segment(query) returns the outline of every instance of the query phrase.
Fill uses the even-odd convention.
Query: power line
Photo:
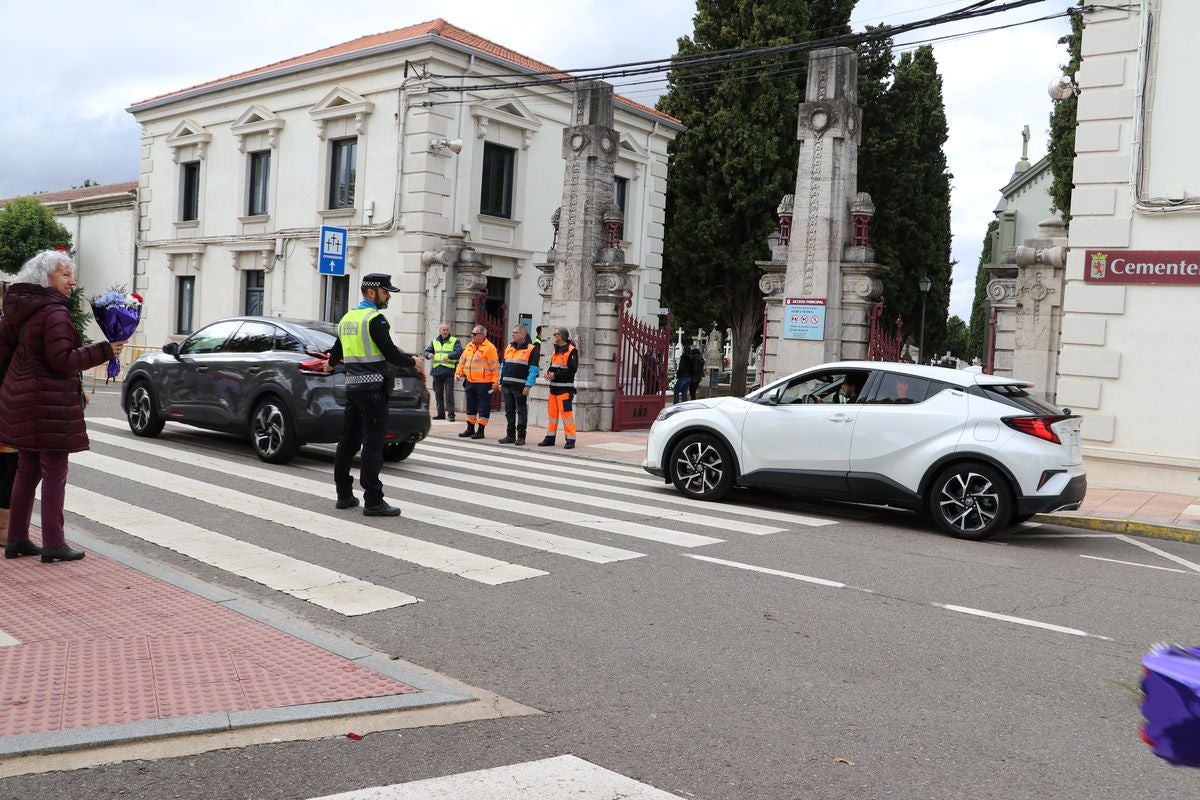
[[[850,46],[880,39],[890,38],[912,31],[953,22],[966,21],[1005,12],[1047,0],[1013,0],[998,6],[992,5],[996,0],[981,0],[957,11],[891,27],[882,27],[869,31],[773,46],[709,52],[580,70],[570,74],[561,70],[497,74],[489,77],[522,77],[526,80],[454,87],[430,87],[430,92],[490,91],[576,82],[586,80],[603,80],[725,64],[735,61],[759,59],[775,55],[799,54],[833,46]],[[462,76],[430,74],[430,77],[457,78]]]

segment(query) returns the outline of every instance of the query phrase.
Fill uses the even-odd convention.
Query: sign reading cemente
[[[1111,250],[1085,250],[1084,280],[1089,283],[1120,284],[1200,285],[1200,251]]]

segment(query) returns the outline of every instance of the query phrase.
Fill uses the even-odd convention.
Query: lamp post
[[[922,298],[921,313],[921,318],[919,331],[918,354],[918,364],[924,364],[924,337],[925,317],[926,301],[928,293],[932,285],[932,281],[928,276],[924,276],[919,279],[918,283]]]

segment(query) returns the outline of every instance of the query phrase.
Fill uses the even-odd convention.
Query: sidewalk
[[[1200,543],[1200,497],[1160,493],[1110,489],[1090,488],[1083,504],[1078,511],[1039,515],[1034,521],[1100,531],[1126,533]],[[576,450],[563,452],[561,432],[554,452],[590,459],[620,462],[640,466],[644,459],[648,430],[622,432],[579,432]],[[434,421],[430,436],[453,438],[465,428],[464,418],[460,413],[456,422]],[[493,412],[483,445],[499,447],[496,440],[504,436],[505,419],[502,412]],[[535,444],[545,436],[545,429],[529,426],[527,434],[528,448],[535,452],[547,452],[550,448],[537,448]]]
[[[20,773],[10,757],[96,747],[172,735],[218,733],[282,723],[458,704],[479,699],[463,687],[447,685],[403,663],[340,639],[332,638],[255,604],[76,533],[68,537],[87,551],[85,560],[45,565],[36,556],[0,560],[0,676],[0,775]],[[356,721],[357,729],[345,721],[325,736],[395,727]]]

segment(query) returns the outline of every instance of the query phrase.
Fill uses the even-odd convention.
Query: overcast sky
[[[0,197],[68,188],[90,178],[103,183],[134,180],[138,173],[138,128],[125,110],[132,102],[367,35],[438,17],[558,68],[581,68],[670,56],[679,36],[691,34],[695,0],[577,0],[569,5],[558,0],[444,0],[437,4],[379,2],[348,5],[314,0],[292,0],[275,8],[242,0],[207,0],[199,5],[141,0],[62,0],[39,3],[23,0],[0,1]],[[953,180],[954,283],[950,313],[969,318],[975,272],[987,223],[1020,154],[1022,125],[1031,127],[1030,161],[1045,155],[1051,105],[1045,88],[1067,58],[1057,39],[1070,30],[1065,18],[934,43],[943,80],[950,136],[946,149]],[[854,30],[883,22],[895,25],[965,7],[970,0],[859,0],[851,21]],[[1071,0],[1047,0],[1032,6],[964,24],[912,34],[906,40],[954,34],[1046,16],[1069,7]],[[619,87],[619,93],[653,105],[662,84]]]

